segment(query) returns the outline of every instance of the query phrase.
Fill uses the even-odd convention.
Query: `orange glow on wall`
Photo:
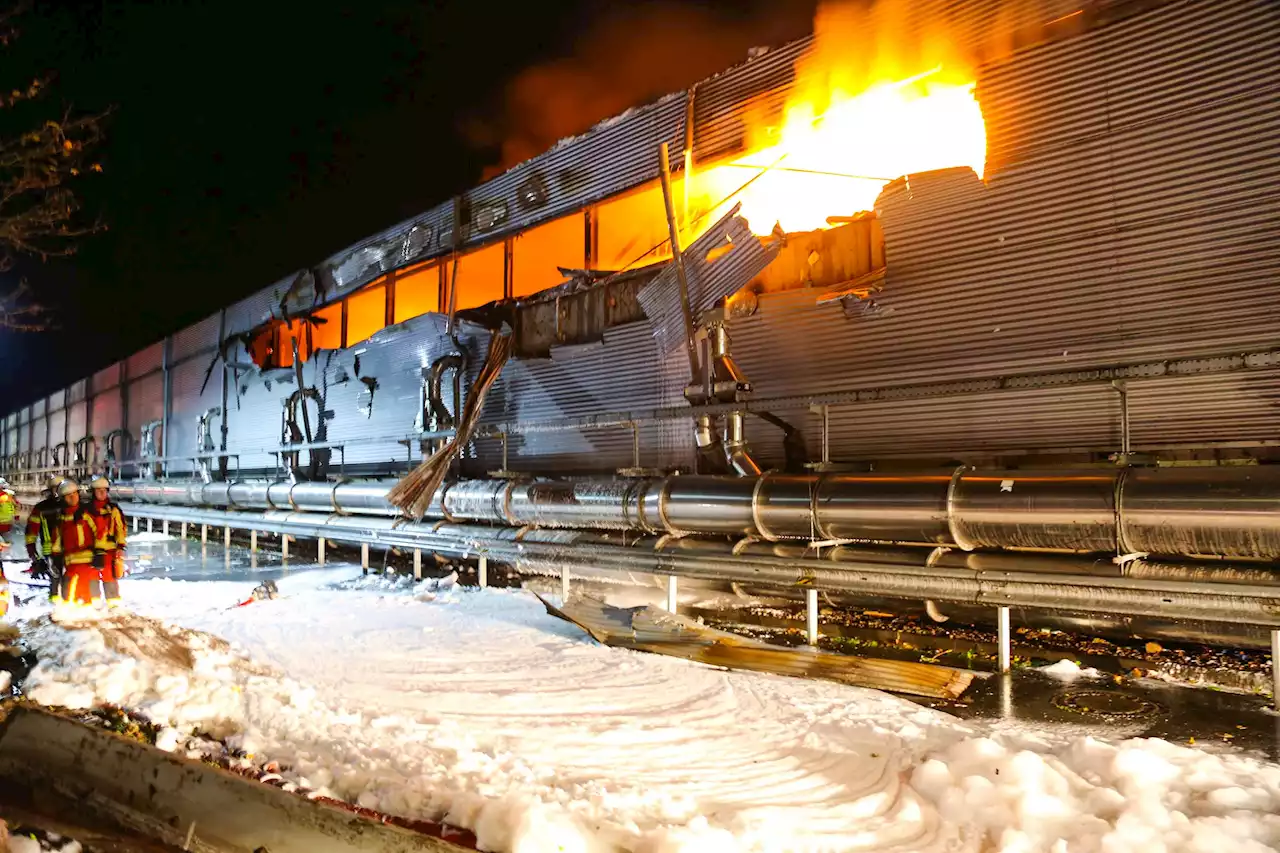
[[[459,258],[457,287],[458,291],[457,310],[477,307],[505,297],[505,248],[502,243],[464,254]],[[452,262],[445,262],[446,290],[452,283]],[[441,309],[447,313],[448,307],[447,301]]]
[[[440,310],[440,266],[434,263],[428,263],[406,268],[396,274],[395,289],[394,320],[397,324],[414,317]]]
[[[585,219],[583,213],[575,213],[526,231],[514,238],[513,255],[513,297],[524,296],[559,285],[565,280],[558,268],[582,269],[585,265]]]
[[[343,347],[342,322],[342,303],[339,302],[312,313],[315,318],[325,322],[312,322],[311,327],[311,341],[313,351],[321,349],[336,350]]]
[[[602,270],[617,270],[648,265],[671,257],[668,241],[669,237],[660,182],[655,181],[638,190],[602,203],[598,207],[598,257],[595,267]],[[680,187],[678,183],[673,189],[679,199]],[[648,251],[657,245],[656,251]]]
[[[386,285],[380,284],[361,290],[347,298],[347,347],[351,346],[367,339],[386,326]]]

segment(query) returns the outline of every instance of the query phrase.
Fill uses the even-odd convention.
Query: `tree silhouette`
[[[92,160],[92,150],[101,139],[103,115],[74,116],[68,109],[55,118],[33,118],[30,128],[10,137],[0,137],[0,273],[11,271],[18,256],[26,255],[44,260],[75,253],[78,239],[106,227],[99,221],[84,221],[80,215],[81,203],[70,184],[87,173],[101,172],[101,166]],[[43,304],[24,279],[11,287],[0,289],[0,327],[28,331],[49,329],[49,306]],[[23,105],[43,97],[52,81],[52,75],[31,79],[23,86],[0,92],[0,110],[27,109]],[[0,49],[7,48],[18,35],[16,21],[26,9],[25,3],[0,12]]]

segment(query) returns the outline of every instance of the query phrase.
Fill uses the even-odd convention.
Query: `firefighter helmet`
[[[52,494],[58,494],[58,490],[60,486],[66,478],[62,475],[53,474],[55,475],[50,475],[46,481],[46,489]]]
[[[96,489],[101,488],[106,489],[110,486],[109,482],[105,476],[101,475],[97,475],[90,481],[90,489]]]
[[[80,487],[75,478],[65,478],[57,488],[57,491],[60,496],[66,496],[79,491]]]

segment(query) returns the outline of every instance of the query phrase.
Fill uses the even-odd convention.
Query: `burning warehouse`
[[[393,547],[462,560],[482,553],[521,572],[686,577],[711,584],[931,606],[990,620],[1016,606],[1026,621],[1147,629],[1262,646],[1279,622],[1271,570],[1280,553],[1280,474],[1275,462],[1277,352],[1271,312],[1280,304],[1274,68],[1280,49],[1277,6],[1265,0],[882,4],[823,12],[814,37],[762,52],[714,77],[608,120],[479,185],[6,417],[2,436],[6,475],[32,492],[47,473],[107,471],[134,517]]]

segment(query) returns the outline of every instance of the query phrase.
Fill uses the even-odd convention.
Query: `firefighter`
[[[6,480],[0,477],[0,539],[6,539],[12,529],[19,506],[14,492]]]
[[[94,565],[101,562],[100,556],[105,550],[104,543],[98,539],[96,526],[86,507],[81,506],[80,483],[69,477],[58,488],[62,506],[53,533],[52,554],[54,562],[59,563],[61,570],[61,595],[65,601],[85,605],[93,604],[96,600],[101,578],[100,568]]]
[[[26,523],[25,536],[27,554],[33,565],[26,571],[35,579],[50,579],[50,599],[56,603],[62,601],[60,563],[53,559],[53,539],[62,505],[58,490],[65,478],[60,475],[51,475],[46,482],[45,497],[33,507]]]
[[[120,602],[119,581],[123,576],[125,568],[124,553],[127,542],[127,535],[125,519],[120,508],[109,496],[109,482],[105,476],[98,475],[91,481],[92,499],[88,512],[95,525],[98,546],[101,551],[99,562],[103,593],[109,607],[118,606]]]

